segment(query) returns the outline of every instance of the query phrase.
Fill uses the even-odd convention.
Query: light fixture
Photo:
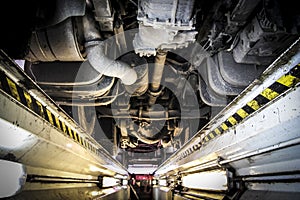
[[[0,160],[0,198],[9,197],[19,193],[26,181],[26,172],[24,167],[22,164],[14,162],[4,160]]]
[[[118,181],[120,180],[112,177],[103,177],[103,179],[102,186],[105,187],[112,187],[118,185],[120,181]]]
[[[227,172],[224,170],[216,170],[212,171],[204,172],[189,174],[182,177],[182,186],[189,188],[195,189],[210,190],[220,191],[224,191],[228,189],[228,185]]]

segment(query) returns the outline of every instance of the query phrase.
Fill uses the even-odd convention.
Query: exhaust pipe
[[[108,58],[105,54],[103,41],[101,41],[101,37],[99,31],[96,29],[95,22],[91,16],[85,15],[83,18],[84,37],[86,41],[85,45],[86,47],[87,59],[95,70],[104,75],[112,77],[116,77],[120,79],[124,85],[131,85],[136,82],[137,78],[137,74],[135,70],[131,68],[128,64]]]

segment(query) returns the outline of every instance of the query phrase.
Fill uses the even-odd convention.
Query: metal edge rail
[[[116,160],[93,138],[89,135],[64,111],[36,84],[25,74],[23,70],[18,67],[16,63],[12,60],[0,49],[0,81],[1,79],[0,89],[17,102],[22,105],[36,116],[41,118],[59,131],[66,137],[72,140],[92,154],[103,159],[106,163],[113,164],[113,168],[107,164],[105,168],[111,168],[111,170],[121,174],[127,174],[127,170]]]
[[[175,170],[179,168],[178,164],[180,160],[185,159],[186,162],[190,162],[190,167],[194,167],[196,164],[193,165],[196,155],[194,154],[211,141],[233,129],[254,114],[259,111],[292,88],[296,86],[296,84],[300,82],[300,68],[298,64],[300,63],[300,37],[295,42],[264,71],[262,75],[251,84],[237,97],[216,116],[204,127],[196,134],[180,149],[171,155],[167,160],[162,163],[154,173],[158,177]],[[202,160],[203,163],[213,161],[215,161],[213,166],[218,166],[218,156],[211,156],[215,158],[208,159],[208,161]]]

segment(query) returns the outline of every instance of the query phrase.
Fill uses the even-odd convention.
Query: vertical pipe
[[[158,50],[155,58],[155,62],[151,79],[150,89],[150,93],[149,104],[150,106],[154,104],[157,98],[160,94],[160,89],[161,81],[164,69],[165,62],[167,54],[167,52],[160,50]]]
[[[161,51],[157,51],[157,54],[155,58],[155,64],[153,70],[153,76],[151,78],[151,85],[150,87],[151,91],[156,92],[159,90],[162,77],[164,68],[165,60],[166,60],[167,52]]]

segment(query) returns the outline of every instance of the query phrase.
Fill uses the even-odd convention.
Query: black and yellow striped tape
[[[231,116],[215,129],[207,134],[202,142],[204,144],[218,136],[222,134],[230,128],[235,126],[245,119],[250,115],[261,108],[268,103],[288,90],[293,87],[300,82],[300,63],[293,68],[286,74],[281,77],[270,86],[264,90],[252,100],[250,101]]]
[[[96,148],[87,140],[76,132],[75,129],[70,126],[69,126],[56,115],[54,114],[45,106],[38,100],[31,95],[27,90],[21,87],[17,84],[3,72],[1,70],[0,73],[0,89],[2,90],[9,95],[14,99],[22,104],[44,119],[45,120],[58,129],[66,136],[70,138],[79,144],[83,147],[97,154],[98,152]]]
[[[235,126],[244,120],[252,114],[260,109],[265,105],[273,100],[277,97],[281,95],[288,90],[294,87],[298,83],[300,82],[300,63],[291,69],[288,73],[280,77],[280,78],[254,98],[228,118],[213,130],[206,134],[204,138],[198,143],[193,146],[182,153],[178,159],[186,158],[190,153],[195,151],[201,148],[201,146],[207,143],[213,139],[225,133],[229,129]]]

